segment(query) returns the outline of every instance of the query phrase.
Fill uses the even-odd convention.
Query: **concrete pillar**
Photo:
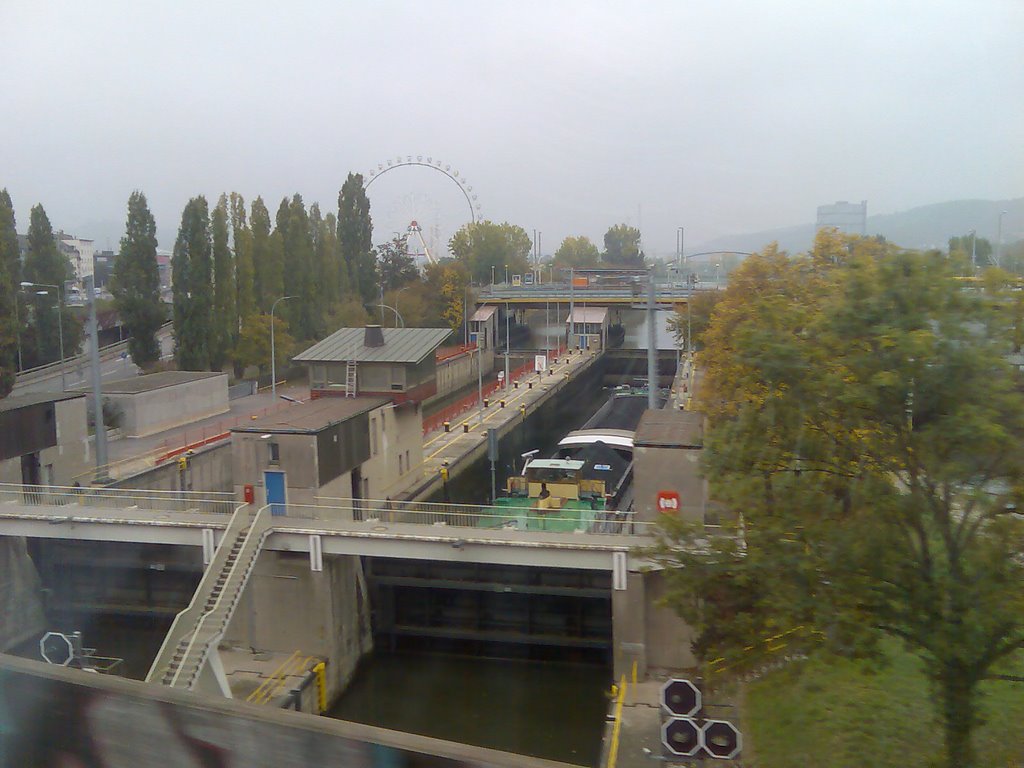
[[[635,661],[637,680],[644,680],[647,671],[646,632],[646,621],[647,601],[645,597],[645,588],[644,575],[639,573],[628,573],[626,577],[626,590],[612,590],[613,643],[613,667],[615,681],[624,675],[631,681]]]
[[[41,582],[34,563],[28,553],[25,537],[0,537],[0,652],[5,652],[45,630],[45,619],[41,594]]]

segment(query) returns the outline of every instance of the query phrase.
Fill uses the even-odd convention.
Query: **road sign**
[[[673,491],[659,491],[657,494],[657,508],[660,513],[673,514],[678,512],[680,508],[680,497],[678,493]]]
[[[668,720],[662,725],[662,743],[667,750],[675,756],[690,757],[697,755],[702,747],[701,729],[692,718],[684,717],[676,717]]]
[[[739,756],[742,748],[742,738],[740,732],[733,724],[726,721],[714,720],[709,720],[704,723],[701,733],[701,742],[704,749],[712,758],[731,759]]]
[[[544,372],[547,368],[547,358],[546,354],[542,354],[538,355],[535,355],[535,372],[538,373]]]
[[[512,277],[512,287],[521,287],[522,283],[522,275],[514,274]]]
[[[39,641],[40,652],[43,659],[52,664],[66,666],[74,659],[74,648],[70,639],[62,633],[49,631]]]
[[[535,276],[533,272],[528,273],[524,274],[524,285],[529,286],[533,285],[535,280]]]
[[[670,679],[661,687],[661,704],[668,712],[677,717],[692,717],[700,710],[702,702],[701,691],[691,682],[684,679]]]

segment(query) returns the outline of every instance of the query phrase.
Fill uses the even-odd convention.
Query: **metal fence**
[[[622,512],[610,510],[581,511],[577,518],[542,514],[528,507],[458,504],[418,501],[366,500],[317,497],[317,503],[310,505],[289,504],[280,506],[282,513],[291,518],[339,522],[364,522],[374,524],[409,524],[440,527],[472,528],[478,530],[511,530],[538,532],[607,534],[612,535],[653,535],[653,523],[637,522],[632,512]]]
[[[105,487],[77,487],[11,484],[0,484],[0,504],[11,503],[38,506],[67,507],[73,506],[110,509],[191,512],[230,514],[240,505],[231,493],[190,491],[165,491],[111,488]]]

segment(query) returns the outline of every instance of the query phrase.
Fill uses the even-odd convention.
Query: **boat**
[[[531,530],[574,531],[607,531],[626,520],[632,501],[631,488],[634,433],[637,425],[648,404],[646,387],[634,386],[617,387],[598,411],[582,428],[570,432],[561,440],[554,457],[528,458],[521,473],[508,478],[505,495],[495,500],[495,507],[509,509],[506,527]]]

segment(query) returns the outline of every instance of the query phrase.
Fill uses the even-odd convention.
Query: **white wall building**
[[[70,260],[75,276],[75,280],[78,288],[84,289],[84,281],[86,277],[94,274],[94,263],[95,245],[94,240],[78,238],[60,233],[57,238],[62,252],[66,254]]]

